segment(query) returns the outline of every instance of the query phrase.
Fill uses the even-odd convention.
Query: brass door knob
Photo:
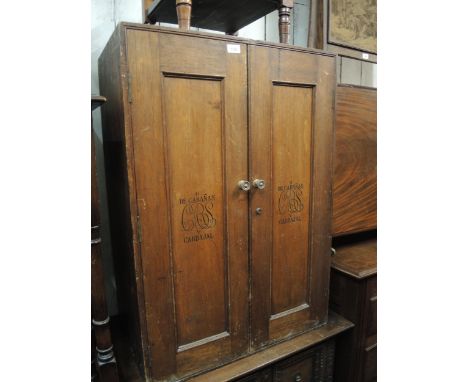
[[[238,186],[241,190],[246,192],[250,190],[251,186],[250,182],[245,180],[242,180],[238,182]]]
[[[265,188],[265,181],[262,179],[255,179],[253,182],[253,186],[261,190]]]

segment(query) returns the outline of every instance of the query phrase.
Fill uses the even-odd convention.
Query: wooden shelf
[[[277,9],[279,4],[279,0],[239,0],[235,1],[229,0],[192,0],[192,9],[191,26],[196,27],[224,32],[231,34],[237,31],[243,27],[264,16]],[[148,9],[147,17],[147,21],[153,24],[157,22],[161,22],[177,24],[176,4],[176,0],[155,0]]]
[[[377,274],[377,240],[373,238],[362,241],[342,245],[336,247],[336,253],[332,258],[332,268],[359,279],[365,278]]]

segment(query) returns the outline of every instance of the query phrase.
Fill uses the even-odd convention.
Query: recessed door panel
[[[309,285],[308,280],[309,258],[309,227],[311,161],[313,86],[297,86],[281,83],[273,83],[272,160],[273,226],[272,275],[272,301],[271,314],[274,316],[291,309],[295,309],[308,303]]]
[[[226,278],[224,276],[226,251],[225,244],[225,211],[223,207],[225,202],[223,182],[224,170],[222,143],[223,118],[222,113],[222,79],[209,79],[201,77],[189,78],[170,76],[164,78],[164,116],[167,135],[168,168],[172,168],[169,177],[169,192],[171,196],[171,223],[177,333],[178,347],[225,332],[227,328]],[[199,275],[210,275],[209,283]],[[180,107],[183,103],[185,112],[180,113]]]

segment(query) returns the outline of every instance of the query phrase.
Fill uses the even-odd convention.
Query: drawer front
[[[324,343],[296,356],[290,358],[278,364],[274,369],[274,382],[333,382],[333,372],[335,345],[333,340]]]
[[[272,374],[271,369],[268,369],[261,371],[248,376],[240,379],[238,379],[234,382],[271,382],[272,380]]]
[[[364,365],[363,376],[364,376],[363,381],[366,382],[370,382],[377,381],[377,345],[369,347],[365,349],[364,353],[364,362],[363,367]]]
[[[274,378],[274,382],[304,382],[312,380],[312,362],[310,358],[306,358],[286,365],[277,367],[275,371]]]

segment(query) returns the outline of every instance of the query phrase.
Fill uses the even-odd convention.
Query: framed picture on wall
[[[332,44],[375,54],[377,54],[377,0],[329,0],[328,7],[328,44]]]

